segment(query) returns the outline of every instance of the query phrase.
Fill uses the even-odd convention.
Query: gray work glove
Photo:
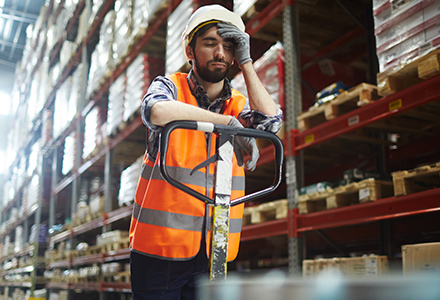
[[[247,62],[252,60],[250,56],[250,48],[249,35],[246,33],[240,30],[234,25],[227,23],[218,23],[217,28],[217,32],[223,39],[230,38],[235,41],[234,53],[234,57],[240,65],[242,65]]]
[[[241,136],[235,136],[234,139],[235,141],[234,150],[237,160],[239,166],[243,166],[243,158],[241,150],[243,150],[250,155],[250,159],[246,162],[245,167],[246,170],[254,171],[256,167],[259,156],[259,151],[254,138],[245,137]],[[231,120],[227,125],[230,126],[239,128],[243,128],[242,124],[233,116]]]

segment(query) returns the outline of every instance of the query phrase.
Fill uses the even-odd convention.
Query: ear
[[[185,47],[187,57],[191,60],[195,59],[194,58],[193,48],[191,46],[187,45],[186,48]]]

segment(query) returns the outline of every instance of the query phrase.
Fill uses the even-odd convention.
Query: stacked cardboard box
[[[440,1],[434,0],[386,1],[382,0],[373,0],[373,11],[375,26],[376,43],[379,62],[379,68],[381,72],[404,65],[440,46]]]
[[[402,252],[403,272],[405,275],[418,274],[431,275],[436,274],[440,274],[440,245],[439,241],[434,243],[427,243],[408,245],[402,245]]]
[[[386,256],[381,256],[372,255],[368,256],[343,258],[314,259],[312,260],[303,260],[303,277],[313,277],[325,271],[336,271],[347,277],[377,277],[389,274],[388,260]]]

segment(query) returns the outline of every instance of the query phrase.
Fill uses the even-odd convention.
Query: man
[[[210,207],[166,183],[160,175],[157,164],[158,153],[158,136],[162,127],[172,121],[181,120],[202,121],[238,127],[244,126],[275,132],[281,127],[282,114],[256,75],[250,55],[249,37],[244,31],[245,27],[240,16],[219,5],[207,5],[196,10],[189,20],[182,37],[182,46],[185,57],[193,67],[189,74],[176,73],[166,77],[159,77],[154,80],[143,100],[142,109],[143,122],[150,130],[147,149],[136,195],[130,231],[131,257],[131,276],[133,299],[195,299],[195,277],[207,272],[210,228]],[[191,169],[215,153],[215,138],[210,134],[189,130],[175,130],[171,136],[167,155],[168,167],[171,176],[203,194],[212,196],[212,181],[214,166],[208,166],[190,175]],[[234,260],[238,252],[243,205],[231,207],[228,261]],[[240,93],[232,89],[226,76],[235,59],[242,71],[247,87],[249,101]],[[244,194],[244,173],[241,155],[237,153],[233,160],[232,200]],[[251,155],[245,166],[247,170],[254,170],[259,156],[254,139],[242,138],[237,143]]]

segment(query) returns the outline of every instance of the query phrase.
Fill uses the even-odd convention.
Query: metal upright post
[[[298,190],[301,185],[301,159],[293,154],[291,139],[291,130],[297,128],[297,116],[302,110],[301,87],[300,59],[299,50],[298,25],[297,8],[294,4],[289,4],[284,8],[283,15],[283,41],[285,49],[285,100],[284,123],[285,129],[288,134],[288,154],[286,158],[286,179],[288,204],[289,210],[297,208],[298,204]],[[295,220],[291,216],[288,221],[289,227],[288,245],[289,261],[289,274],[296,276],[301,274],[302,247],[300,238],[292,234]]]
[[[112,182],[112,169],[113,153],[113,149],[111,149],[106,152],[105,157],[104,178],[104,211],[108,212],[112,211],[113,207],[112,206],[112,187],[113,189]],[[109,231],[110,231],[109,225],[105,225],[103,228],[103,233]]]
[[[58,179],[58,147],[55,147],[52,154],[52,162],[51,183],[51,189],[56,186]],[[51,228],[54,224],[55,226],[56,219],[55,221],[56,207],[56,196],[52,193],[52,189],[50,192],[49,213],[49,221],[48,228]]]

